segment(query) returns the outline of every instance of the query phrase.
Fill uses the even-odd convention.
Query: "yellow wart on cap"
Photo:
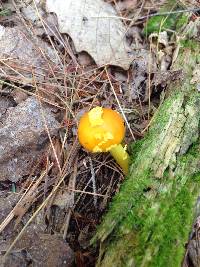
[[[90,123],[92,127],[99,126],[103,124],[103,120],[102,118],[103,112],[103,108],[101,107],[95,107],[97,108],[93,108],[91,111],[90,110],[88,114]]]

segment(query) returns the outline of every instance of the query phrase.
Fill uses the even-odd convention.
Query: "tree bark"
[[[133,266],[176,267],[180,266],[184,256],[185,248],[193,221],[194,221],[196,200],[199,194],[200,178],[200,133],[199,129],[200,115],[200,94],[197,90],[197,84],[191,84],[195,69],[199,68],[200,54],[200,44],[194,40],[186,40],[181,43],[181,47],[177,61],[173,68],[183,70],[184,76],[183,80],[171,84],[168,89],[170,93],[168,97],[153,117],[151,126],[149,132],[143,140],[137,142],[131,146],[132,156],[132,163],[130,169],[130,173],[121,187],[120,191],[114,198],[108,211],[93,240],[100,243],[100,253],[97,266],[113,267]]]

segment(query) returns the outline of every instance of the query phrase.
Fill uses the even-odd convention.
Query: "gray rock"
[[[29,174],[31,168],[37,159],[44,153],[46,144],[48,143],[48,137],[47,132],[45,126],[45,122],[51,136],[56,134],[59,127],[59,123],[56,119],[51,107],[45,104],[43,104],[41,108],[39,101],[34,97],[29,97],[28,99],[15,107],[9,108],[6,113],[6,117],[4,120],[2,125],[0,125],[0,180],[9,180],[16,182],[23,176]]]

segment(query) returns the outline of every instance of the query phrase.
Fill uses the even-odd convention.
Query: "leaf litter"
[[[0,229],[3,235],[0,239],[1,263],[8,267],[19,266],[70,266],[75,261],[77,266],[94,266],[97,255],[96,249],[90,246],[89,242],[111,198],[119,189],[124,178],[121,171],[108,154],[89,154],[77,144],[77,125],[80,114],[97,105],[114,108],[123,112],[136,139],[143,137],[152,116],[160,104],[160,95],[169,81],[174,79],[174,74],[169,71],[176,43],[168,33],[157,33],[146,39],[143,30],[146,20],[140,18],[157,11],[159,7],[165,1],[145,1],[141,7],[140,1],[85,1],[83,6],[81,1],[45,1],[28,0],[30,1],[6,1],[1,4],[1,8],[9,9],[11,14],[1,17],[0,24],[0,143],[0,186],[1,190],[0,199],[1,222]],[[132,136],[127,127],[126,143],[133,141]],[[181,71],[177,70],[176,79],[181,77]],[[57,249],[52,257],[52,247]],[[73,7],[66,11],[69,4]]]

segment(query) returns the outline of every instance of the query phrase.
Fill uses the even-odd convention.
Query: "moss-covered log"
[[[174,68],[183,70],[184,76],[183,80],[170,85],[169,90],[170,94],[154,116],[149,132],[144,139],[132,145],[132,162],[129,175],[123,184],[119,192],[113,200],[109,209],[93,240],[100,243],[100,254],[97,266],[113,267],[133,266],[176,267],[180,266],[184,255],[185,247],[194,218],[195,204],[200,191],[200,133],[199,129],[200,115],[200,94],[197,90],[197,84],[191,84],[194,71],[199,65],[200,45],[196,42],[191,40],[182,42],[182,47],[178,56],[177,62]]]

